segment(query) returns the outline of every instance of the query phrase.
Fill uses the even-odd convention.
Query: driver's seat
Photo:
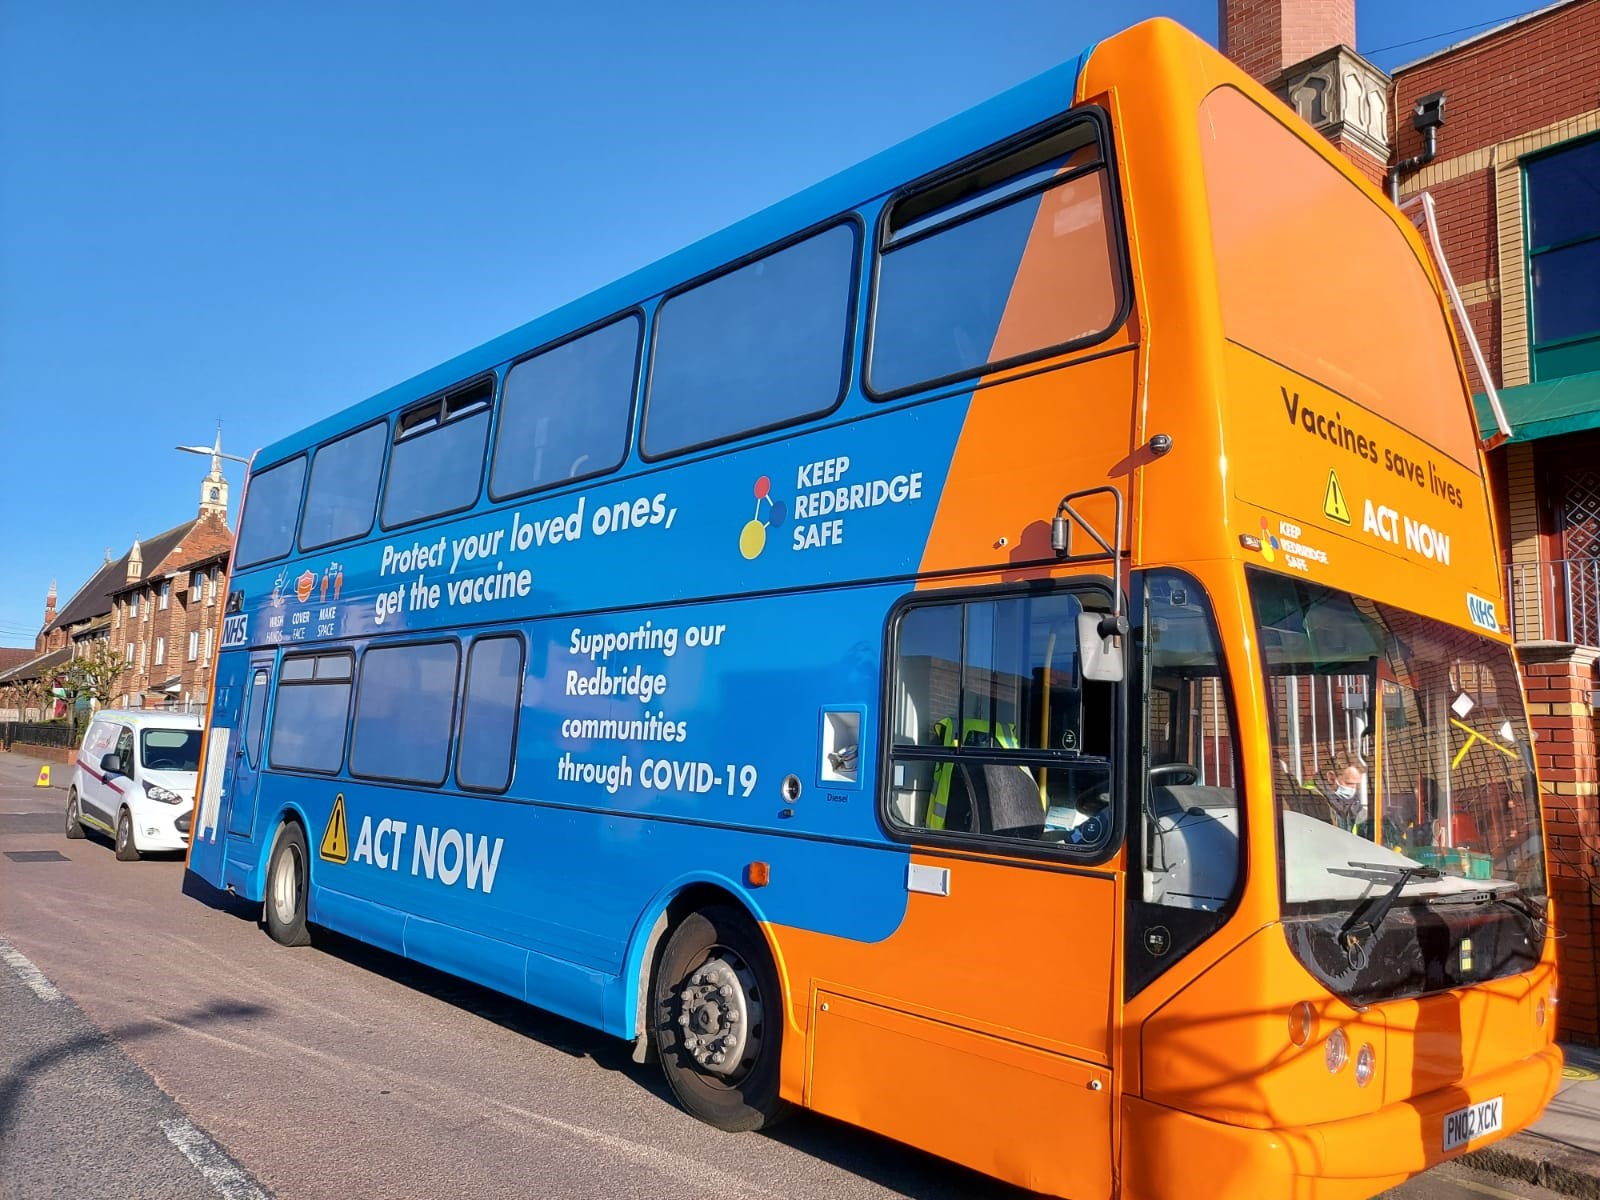
[[[1018,765],[990,763],[957,763],[953,774],[950,802],[952,819],[951,828],[1011,838],[1039,839],[1045,830],[1044,812],[1038,785],[1026,769]],[[970,824],[957,824],[956,818],[967,814]]]

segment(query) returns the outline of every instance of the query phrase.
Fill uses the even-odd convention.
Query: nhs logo
[[[1470,620],[1473,625],[1493,633],[1501,632],[1496,615],[1494,602],[1467,592],[1467,604]]]
[[[246,646],[248,642],[248,614],[241,613],[225,616],[220,646],[222,650]]]

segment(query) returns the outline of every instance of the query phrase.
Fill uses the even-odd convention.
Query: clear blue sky
[[[220,418],[226,451],[241,455],[494,336],[825,177],[1054,64],[1128,23],[1162,12],[1216,41],[1215,1],[1064,3],[1060,0],[809,0],[805,3],[545,4],[507,0],[242,3],[0,0],[0,614],[0,645],[31,645],[52,578],[65,604],[105,557],[193,516],[209,461],[172,450],[178,443],[211,443]],[[1358,47],[1391,68],[1519,11],[1514,0],[1358,0]],[[236,502],[243,468],[228,466]]]

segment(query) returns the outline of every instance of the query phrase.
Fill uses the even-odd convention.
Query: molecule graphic
[[[1261,531],[1261,553],[1264,560],[1268,563],[1274,562],[1279,545],[1278,538],[1270,533],[1268,520],[1263,516],[1260,521]]]
[[[742,528],[739,541],[740,553],[748,560],[754,560],[764,551],[768,527],[781,527],[787,516],[787,508],[784,502],[770,499],[770,479],[763,475],[756,482],[753,489],[756,500],[755,516]],[[762,519],[764,505],[767,519]]]

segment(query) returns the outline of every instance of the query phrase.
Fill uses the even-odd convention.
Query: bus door
[[[230,836],[250,837],[255,819],[259,773],[262,767],[263,739],[270,682],[274,653],[252,654],[242,693],[240,716],[236,728],[242,731],[233,749],[224,799],[227,810],[226,830]]]
[[[896,617],[891,642],[892,707],[887,797],[890,828],[911,844],[904,917],[898,931],[843,972],[857,987],[819,987],[809,1102],[820,1109],[1053,1194],[1108,1194],[1113,1097],[1110,1044],[1118,897],[1111,857],[1115,852],[1113,751],[1121,684],[1091,677],[1079,641],[1111,601],[1105,590],[1003,591],[920,597]],[[1072,1144],[1071,1154],[1040,1150]]]

